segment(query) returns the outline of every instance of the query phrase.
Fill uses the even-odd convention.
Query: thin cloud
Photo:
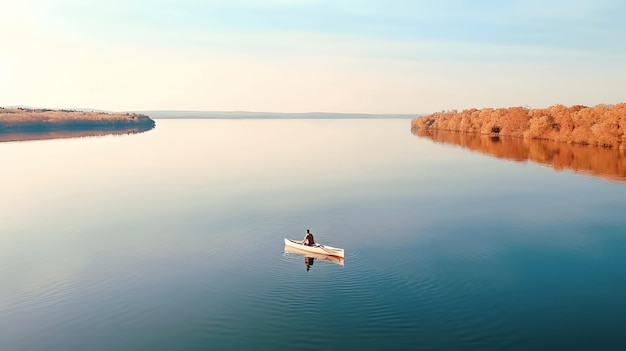
[[[424,113],[442,109],[489,106],[615,103],[626,78],[622,65],[626,49],[618,44],[626,33],[620,17],[626,5],[616,1],[503,1],[349,1],[243,0],[233,1],[167,0],[144,1],[132,0],[92,1],[66,0],[32,0],[2,4],[3,13],[11,13],[0,22],[0,46],[5,49],[0,57],[0,106],[20,104],[53,107],[85,106],[113,110],[144,109],[180,109],[363,112],[390,113]]]

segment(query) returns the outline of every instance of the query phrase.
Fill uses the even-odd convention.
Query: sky
[[[542,108],[556,104],[588,106],[626,102],[626,20],[626,2],[621,0],[360,0],[104,0],[0,0],[0,106],[18,105],[53,108],[89,108],[116,111],[158,110],[384,113],[420,114],[453,109],[520,106]]]

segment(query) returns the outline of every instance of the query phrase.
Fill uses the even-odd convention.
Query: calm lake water
[[[564,170],[560,172],[539,163],[509,161],[412,135],[409,119],[354,120],[158,120],[155,130],[133,135],[0,143],[0,350],[438,350],[619,350],[626,344],[626,184]],[[283,237],[301,239],[309,228],[320,242],[346,249],[345,265],[316,258],[307,272],[304,255],[284,252]]]

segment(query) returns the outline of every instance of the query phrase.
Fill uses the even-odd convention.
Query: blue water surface
[[[0,312],[0,350],[9,350],[413,350],[621,350],[626,341],[626,185],[582,174],[555,170],[537,163],[508,161],[433,142],[410,134],[410,119],[326,120],[158,120],[154,131],[133,135],[7,143],[0,144]],[[284,252],[283,238],[301,239],[309,228],[319,242],[346,249],[344,265],[316,258],[307,272],[304,255]]]

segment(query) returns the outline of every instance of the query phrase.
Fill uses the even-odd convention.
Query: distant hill
[[[299,113],[265,112],[237,111],[205,111],[183,110],[152,110],[130,111],[112,111],[90,108],[51,109],[21,105],[4,106],[5,109],[45,110],[48,111],[65,110],[85,112],[99,112],[113,114],[123,114],[130,113],[146,115],[152,118],[163,119],[411,119],[425,114],[381,114],[347,113],[317,112]]]
[[[419,114],[373,114],[351,113],[335,113],[321,112],[299,113],[260,112],[238,111],[169,111],[157,110],[151,111],[131,111],[137,113],[144,114],[156,119],[394,119],[410,119],[419,116]]]

